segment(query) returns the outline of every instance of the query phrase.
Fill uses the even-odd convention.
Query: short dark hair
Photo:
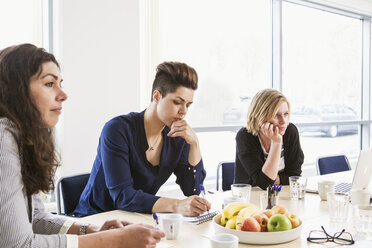
[[[42,65],[47,62],[52,62],[59,66],[53,54],[47,52],[43,49],[30,44],[23,44],[15,46],[11,46],[0,51],[0,118],[6,118],[14,124],[17,134],[16,133],[20,157],[22,179],[26,190],[26,194],[31,195],[39,192],[40,190],[46,192],[54,188],[53,180],[55,171],[59,164],[59,159],[55,152],[53,133],[45,125],[40,112],[34,103],[31,96],[30,89],[31,76],[38,75],[42,72]]]
[[[153,91],[158,90],[164,98],[168,93],[174,93],[180,85],[194,90],[198,89],[198,77],[195,69],[191,67],[184,63],[176,62],[163,62],[157,66],[157,70],[152,89],[151,94],[151,102],[153,99]]]

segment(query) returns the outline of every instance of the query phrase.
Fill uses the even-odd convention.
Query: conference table
[[[302,221],[302,228],[301,235],[296,239],[286,243],[271,245],[263,245],[239,243],[239,247],[260,247],[264,246],[271,247],[284,247],[288,248],[311,247],[319,247],[319,244],[314,244],[307,242],[307,238],[311,230],[321,230],[322,225],[328,233],[333,234],[340,231],[344,228],[351,233],[356,243],[351,247],[372,247],[372,241],[368,241],[363,237],[357,235],[353,227],[350,214],[349,215],[349,221],[345,223],[336,223],[330,222],[328,212],[327,201],[322,201],[318,194],[306,193],[304,200],[290,200],[289,186],[283,186],[279,196],[279,204],[285,206],[290,211],[296,214]],[[202,224],[197,225],[193,224],[182,224],[181,231],[177,240],[166,240],[165,238],[156,246],[160,248],[171,247],[183,247],[187,248],[194,247],[210,247],[210,242],[209,238],[213,236],[215,232],[212,220]],[[154,225],[154,221],[151,214],[134,213],[118,210],[114,210],[81,218],[80,222],[102,225],[107,219],[115,219],[126,220],[135,223],[144,223]],[[223,199],[231,195],[231,191],[226,191],[206,195],[207,200],[211,202],[213,210],[222,210]],[[251,193],[250,202],[260,206],[259,194],[266,191],[253,187]],[[321,247],[332,247],[336,245],[333,242],[329,242]]]

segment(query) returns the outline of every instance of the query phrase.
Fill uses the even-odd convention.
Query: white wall
[[[65,102],[58,135],[62,157],[63,166],[59,168],[58,175],[67,175],[84,172],[90,172],[96,153],[100,132],[105,122],[117,115],[140,110],[140,92],[139,9],[139,4],[137,0],[104,1],[100,0],[60,0],[57,7],[57,57],[61,63],[64,82],[64,88],[70,98]]]

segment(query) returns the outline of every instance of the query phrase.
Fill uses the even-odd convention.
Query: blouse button
[[[193,188],[194,192],[196,191],[195,187],[194,190]]]
[[[191,170],[191,167],[188,167],[188,170]]]
[[[196,173],[196,169],[194,169],[193,172]]]

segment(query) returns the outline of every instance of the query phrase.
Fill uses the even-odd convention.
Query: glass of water
[[[353,207],[353,216],[352,221],[355,229],[358,235],[364,236],[367,240],[372,240],[372,205],[362,206],[356,205],[354,206]]]
[[[304,199],[305,197],[305,191],[307,182],[307,178],[305,177],[295,176],[291,176],[290,178],[289,176],[290,190],[290,195],[291,199],[298,200]]]
[[[232,184],[231,187],[231,189],[233,197],[235,197],[241,199],[241,201],[248,202],[250,201],[251,185],[247,184]]]
[[[330,218],[331,222],[346,222],[348,218],[349,206],[350,198],[348,194],[340,193],[329,192],[328,194],[327,192],[328,211]]]

